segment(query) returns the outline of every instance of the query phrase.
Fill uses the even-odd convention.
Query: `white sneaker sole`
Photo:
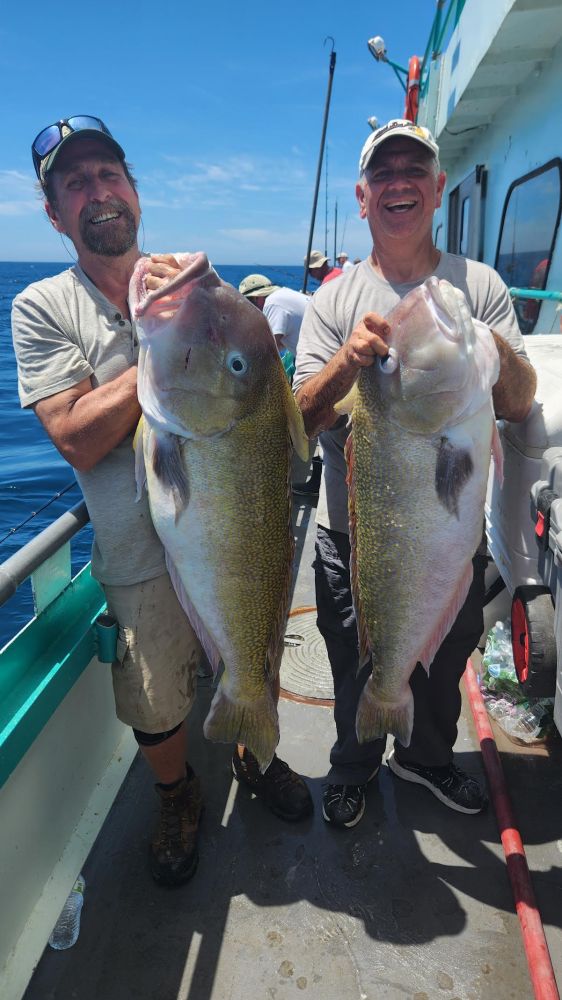
[[[454,802],[445,795],[427,779],[420,775],[410,770],[403,767],[396,761],[392,752],[387,759],[387,764],[391,771],[398,777],[406,781],[424,786],[441,802],[453,810],[466,814],[477,814],[483,811],[484,806],[477,808],[471,808],[465,807]]]
[[[322,814],[324,819],[328,824],[336,827],[337,828],[344,828],[348,829],[352,828],[359,823],[363,816],[365,811],[365,797],[363,800],[362,808],[354,819],[342,825],[334,822],[326,813],[324,808],[324,804],[322,804]],[[367,780],[367,785],[376,777],[380,770],[380,764],[374,770]]]

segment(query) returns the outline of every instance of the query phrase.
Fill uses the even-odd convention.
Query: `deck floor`
[[[202,781],[207,806],[201,828],[199,869],[192,881],[180,889],[168,890],[153,884],[147,869],[148,840],[158,812],[151,776],[138,755],[84,868],[86,888],[80,935],[74,948],[64,953],[46,949],[25,995],[25,1000],[272,1000],[301,996],[310,1000],[526,1000],[533,996],[520,932],[492,808],[480,816],[463,816],[444,807],[425,789],[396,780],[385,765],[369,789],[365,817],[355,829],[340,832],[325,825],[321,815],[322,784],[335,731],[330,708],[281,699],[281,756],[306,776],[314,798],[315,814],[305,822],[289,825],[277,819],[230,777],[230,748],[207,743],[200,733],[212,694],[210,681],[202,678],[190,726],[189,758]],[[549,751],[520,749],[503,740],[499,747],[528,856],[558,982],[562,984],[562,740],[554,741]],[[294,607],[312,603],[313,510],[304,503],[297,508],[298,555]],[[481,776],[482,763],[468,708],[464,706],[456,749],[460,766]]]

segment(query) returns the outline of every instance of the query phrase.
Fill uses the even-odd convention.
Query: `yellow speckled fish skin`
[[[484,500],[495,428],[490,393],[499,371],[497,351],[489,329],[467,317],[447,318],[446,304],[455,312],[451,285],[432,279],[410,294],[390,313],[390,373],[379,363],[362,370],[355,387],[351,434],[347,442],[352,588],[358,625],[361,664],[371,660],[372,672],[359,699],[356,726],[361,743],[392,733],[408,747],[413,724],[413,699],[408,679],[418,661],[428,668],[464,602],[472,577],[472,558],[482,537]],[[434,322],[434,308],[443,328]]]
[[[204,727],[205,735],[212,740],[244,742],[265,769],[272,759],[279,736],[277,712],[270,685],[278,673],[289,601],[293,552],[290,485],[291,429],[301,428],[300,451],[308,445],[272,335],[261,311],[216,277],[193,284],[173,319],[150,336],[139,379],[150,384],[143,437],[146,480],[154,524],[172,561],[171,572],[181,599],[214,667],[224,664],[224,671]]]

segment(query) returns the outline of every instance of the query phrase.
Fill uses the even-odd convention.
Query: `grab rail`
[[[48,558],[83,528],[90,520],[85,502],[81,501],[67,511],[0,565],[0,607],[13,595],[21,584]]]

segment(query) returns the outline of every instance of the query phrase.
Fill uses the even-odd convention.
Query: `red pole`
[[[537,906],[522,840],[516,825],[501,763],[492,730],[473,667],[469,659],[464,677],[465,684],[480,744],[491,795],[519,920],[530,975],[536,1000],[561,1000],[559,994],[540,915]]]

